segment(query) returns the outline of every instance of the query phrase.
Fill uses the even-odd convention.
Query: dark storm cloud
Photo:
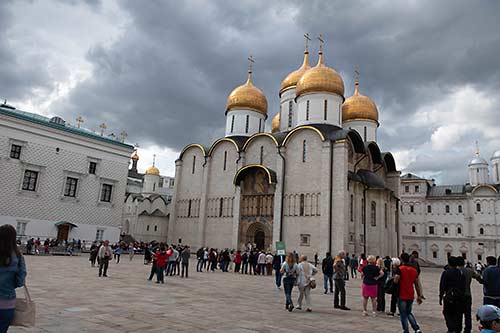
[[[52,79],[47,70],[45,61],[40,56],[28,55],[21,49],[15,49],[9,39],[9,28],[12,23],[12,13],[9,7],[11,1],[0,1],[0,98],[19,100],[24,98],[28,98],[34,95],[36,89],[43,89],[48,90],[53,88]]]
[[[116,131],[127,129],[130,140],[178,149],[191,142],[209,143],[223,134],[225,100],[231,90],[245,81],[248,54],[255,55],[254,83],[263,90],[268,99],[270,118],[278,111],[278,90],[282,78],[300,65],[303,51],[303,32],[309,32],[316,37],[321,31],[326,39],[325,50],[326,63],[341,73],[346,84],[346,97],[353,93],[353,66],[360,65],[361,92],[371,97],[378,105],[381,117],[380,144],[383,149],[412,149],[428,142],[437,124],[410,124],[414,113],[424,106],[434,104],[458,87],[470,85],[497,97],[500,86],[500,72],[497,59],[500,52],[500,22],[497,18],[500,8],[500,2],[451,1],[272,1],[124,1],[118,3],[130,18],[121,37],[110,46],[95,45],[87,52],[87,60],[94,66],[91,78],[79,84],[67,98],[55,104],[51,110],[72,118],[82,114],[87,120],[86,124],[95,127],[104,120]],[[461,172],[465,177],[466,153],[450,165],[435,162],[443,153],[433,152],[429,146],[424,155],[411,164],[412,172],[435,171],[445,167],[451,168],[449,174]],[[311,44],[311,62],[316,63],[318,43],[315,39]],[[44,74],[29,81],[36,84]],[[7,25],[0,20],[1,31]],[[446,175],[442,179],[457,179]]]

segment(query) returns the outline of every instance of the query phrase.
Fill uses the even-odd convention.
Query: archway
[[[265,243],[265,233],[262,231],[257,231],[255,234],[254,239],[254,243],[255,243],[257,248],[260,249],[264,249],[266,248]]]

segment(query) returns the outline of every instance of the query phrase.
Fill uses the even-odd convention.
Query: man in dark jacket
[[[280,289],[282,280],[281,270],[281,266],[282,264],[285,260],[285,256],[284,255],[280,255],[276,254],[273,257],[273,263],[272,261],[273,268],[275,272],[276,284],[277,288]]]
[[[471,333],[472,329],[472,297],[471,290],[470,286],[473,278],[477,280],[478,282],[482,283],[481,275],[474,271],[470,268],[465,266],[465,259],[462,257],[457,257],[458,261],[458,267],[462,272],[465,277],[466,281],[465,290],[465,295],[464,322],[465,322],[464,329],[464,333]]]
[[[245,251],[242,255],[242,265],[241,274],[248,274],[248,266],[249,256],[248,251]]]
[[[204,259],[204,249],[202,246],[197,252],[196,254],[197,258],[197,272],[202,272]]]
[[[492,256],[488,256],[486,259],[488,267],[485,270],[482,275],[483,291],[484,296],[483,300],[483,304],[487,305],[488,304],[494,305],[500,308],[500,267],[497,266],[497,259]]]
[[[328,281],[330,288],[330,292],[333,293],[333,259],[330,252],[327,252],[325,257],[322,262],[322,270],[324,277],[324,288],[325,292],[323,293],[327,294],[328,292]]]
[[[449,332],[462,332],[462,318],[465,311],[465,305],[466,301],[465,297],[466,281],[465,276],[461,270],[457,268],[458,264],[458,258],[451,256],[448,259],[448,268],[441,274],[439,293],[439,301],[440,305],[443,305],[443,313],[446,323]]]

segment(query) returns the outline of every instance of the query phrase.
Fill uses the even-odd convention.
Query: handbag
[[[14,326],[30,327],[35,325],[36,311],[35,303],[32,300],[29,293],[28,288],[24,285],[25,294],[26,298],[16,298],[16,303],[14,316],[11,325]]]
[[[385,283],[384,288],[384,292],[387,294],[391,294],[391,295],[400,293],[399,292],[399,284],[397,284],[394,282],[394,278],[389,278]]]
[[[311,278],[309,283],[309,287],[312,289],[315,289],[316,287],[316,280],[313,278]]]

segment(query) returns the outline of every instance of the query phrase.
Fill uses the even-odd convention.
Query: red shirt
[[[399,267],[400,272],[399,289],[399,298],[403,300],[414,300],[414,286],[415,280],[419,277],[416,269],[410,266],[403,265]]]
[[[166,262],[169,256],[166,252],[161,252],[158,250],[155,255],[156,257],[156,265],[159,267],[164,267],[166,266]]]
[[[234,263],[239,264],[242,262],[242,257],[240,253],[236,253],[234,260]]]

